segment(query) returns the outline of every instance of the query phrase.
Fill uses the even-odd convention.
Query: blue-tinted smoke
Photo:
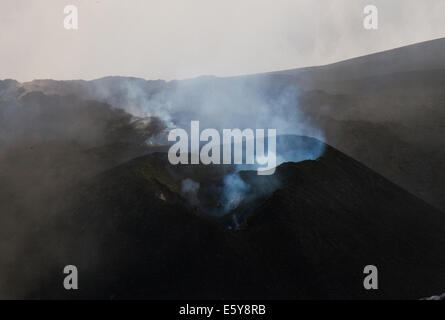
[[[228,175],[224,177],[223,198],[223,204],[224,212],[228,212],[234,209],[236,209],[244,198],[246,193],[252,188],[240,178],[238,171],[233,173]]]
[[[269,185],[262,185],[261,188],[253,188],[248,182],[244,181],[240,175],[241,171],[249,170],[256,171],[259,164],[249,165],[237,165],[234,172],[224,177],[221,198],[224,210],[223,215],[237,208],[247,196],[254,200],[256,196],[269,194],[276,190],[280,185],[279,181],[272,176],[265,180]],[[317,139],[299,136],[289,135],[277,136],[277,148],[276,152],[277,162],[277,167],[286,162],[299,162],[307,160],[316,160],[323,154],[325,146],[322,142]]]

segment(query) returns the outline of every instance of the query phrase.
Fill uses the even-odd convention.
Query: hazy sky
[[[40,78],[67,79],[92,79],[110,75],[134,76],[150,79],[167,79],[184,78],[210,74],[222,76],[262,72],[306,66],[325,64],[357,56],[445,36],[445,0],[321,0],[79,0],[0,0],[0,79],[9,78],[25,81]],[[379,10],[379,28],[376,32],[363,29],[363,10],[366,4],[376,5]],[[77,5],[79,12],[79,29],[75,31],[63,29],[63,7],[69,4]]]

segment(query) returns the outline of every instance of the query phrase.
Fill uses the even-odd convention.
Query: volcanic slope
[[[445,265],[444,248],[445,217],[437,210],[334,148],[327,146],[324,153],[318,160],[282,163],[273,176],[258,176],[255,171],[240,171],[241,180],[250,185],[249,193],[237,208],[223,217],[215,217],[188,202],[180,187],[185,176],[202,184],[197,196],[200,201],[207,197],[209,186],[215,185],[234,168],[221,166],[205,167],[197,165],[180,167],[168,164],[166,153],[153,154],[138,158],[98,175],[69,200],[60,220],[39,228],[31,234],[32,254],[22,257],[23,266],[32,264],[36,273],[48,275],[45,279],[39,277],[34,289],[27,295],[33,298],[199,298],[226,299],[249,298],[329,298],[420,298],[445,289]],[[60,282],[60,270],[66,264],[75,264],[79,269],[81,290],[65,291]],[[376,265],[379,271],[379,290],[366,291],[363,287],[365,265]],[[258,191],[268,185],[272,186],[268,195]],[[260,197],[251,197],[254,192],[261,193]],[[304,138],[318,144],[315,139]]]

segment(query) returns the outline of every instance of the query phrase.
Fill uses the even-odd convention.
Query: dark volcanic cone
[[[82,188],[79,197],[74,195],[58,221],[36,230],[31,234],[33,253],[16,263],[17,274],[10,277],[12,283],[31,264],[35,273],[31,283],[36,285],[27,297],[36,298],[211,298],[215,299],[258,298],[419,298],[443,291],[445,284],[443,255],[445,223],[443,214],[359,163],[328,146],[324,155],[318,160],[281,164],[274,176],[260,177],[254,172],[242,172],[240,176],[254,186],[279,182],[273,191],[249,201],[223,219],[208,216],[198,208],[193,208],[180,191],[181,170],[197,171],[192,179],[202,182],[222,177],[225,169],[208,167],[203,171],[169,166],[166,154],[153,154],[130,161],[98,176]],[[67,263],[79,266],[81,290],[67,291],[61,286],[62,270]],[[370,292],[363,289],[363,268],[370,264],[377,265],[380,274],[379,290]],[[229,229],[234,214],[240,225],[239,230]]]

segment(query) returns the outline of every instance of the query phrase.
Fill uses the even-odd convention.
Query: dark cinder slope
[[[185,171],[190,178],[203,181],[223,177],[220,169],[208,167],[207,179],[200,169],[172,167],[163,153],[148,155],[119,166],[98,176],[90,183],[83,186],[79,196],[75,196],[56,222],[36,229],[32,236],[32,254],[15,266],[18,270],[31,262],[40,275],[47,275],[47,279],[35,282],[34,290],[27,296],[34,298],[50,297],[77,298],[210,298],[215,299],[268,298],[419,298],[441,292],[445,286],[445,259],[442,254],[444,249],[445,219],[441,213],[354,160],[328,146],[325,153],[319,160],[281,164],[274,176],[259,176],[249,171],[241,172],[242,179],[251,185],[251,193],[261,186],[279,183],[279,187],[265,197],[244,203],[223,219],[209,217],[186,201],[179,187]],[[61,288],[57,270],[67,264],[76,264],[82,274],[82,291],[66,291]],[[380,289],[371,293],[363,289],[363,267],[370,264],[377,265],[380,273]],[[57,243],[57,260],[54,256],[53,243]],[[232,223],[236,218],[240,227],[235,230]]]
[[[445,49],[445,38],[427,41],[385,51],[334,63],[329,65],[289,70],[273,72],[269,74],[274,75],[296,77],[300,80],[304,80],[314,82],[336,82],[349,81],[366,77],[372,77],[403,72],[445,69],[445,61],[443,58],[443,52]]]
[[[293,84],[302,89],[298,106],[324,134],[325,142],[335,147],[370,167],[407,190],[444,211],[445,207],[445,81],[445,39],[442,38],[320,67],[273,73],[269,75],[277,82]]]

